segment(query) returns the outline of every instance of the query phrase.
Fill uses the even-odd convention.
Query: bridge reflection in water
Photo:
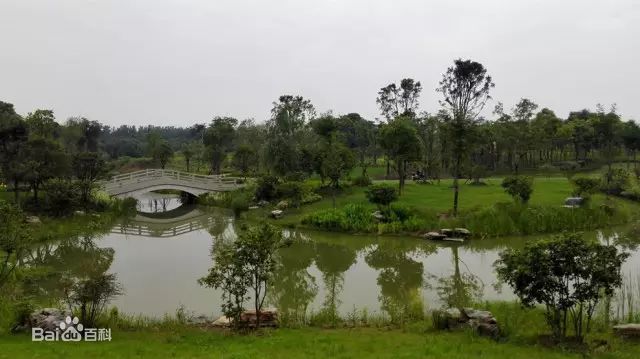
[[[216,223],[217,216],[208,211],[205,211],[195,205],[184,205],[164,212],[152,213],[138,212],[135,217],[112,228],[111,233],[129,235],[165,238],[174,237],[191,232],[204,229],[208,229]]]

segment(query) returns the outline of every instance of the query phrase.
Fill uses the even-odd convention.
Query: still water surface
[[[328,308],[343,314],[366,308],[370,313],[388,313],[408,308],[423,310],[440,307],[446,303],[514,298],[508,287],[498,288],[493,266],[499,252],[510,246],[521,246],[527,238],[510,238],[472,241],[462,244],[432,242],[414,238],[386,238],[374,236],[355,236],[307,231],[286,231],[294,240],[294,244],[280,251],[281,265],[277,271],[274,285],[267,297],[270,305],[289,312],[317,312]],[[180,305],[197,314],[220,315],[220,292],[199,286],[197,279],[205,275],[212,264],[211,249],[216,241],[233,238],[237,224],[229,212],[182,205],[178,196],[148,194],[139,200],[139,213],[133,220],[116,225],[109,234],[95,236],[88,245],[86,238],[69,241],[69,246],[78,246],[72,252],[94,267],[107,266],[110,273],[116,273],[125,293],[112,303],[122,312],[159,317],[166,313],[174,313]],[[632,249],[631,256],[624,265],[624,273],[634,279],[640,275],[640,251]],[[606,240],[616,235],[615,231],[588,233]],[[73,266],[72,261],[61,261],[57,267]]]

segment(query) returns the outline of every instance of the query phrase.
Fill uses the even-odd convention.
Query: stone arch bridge
[[[243,186],[237,178],[220,175],[216,175],[212,176],[195,174],[172,170],[156,169],[148,169],[135,172],[124,174],[114,176],[109,180],[102,183],[104,189],[110,196],[122,198],[131,197],[148,192],[162,190],[177,190],[189,193],[196,196],[211,192],[221,192],[232,191]]]

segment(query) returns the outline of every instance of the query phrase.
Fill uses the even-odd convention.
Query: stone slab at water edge
[[[464,240],[470,237],[472,233],[468,229],[464,228],[455,228],[453,229],[442,229],[439,231],[433,231],[423,234],[423,238],[431,240],[439,240],[460,242],[464,242]]]

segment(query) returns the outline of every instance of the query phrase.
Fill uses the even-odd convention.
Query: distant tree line
[[[339,114],[317,112],[310,99],[295,95],[283,95],[276,100],[266,121],[216,116],[209,122],[186,127],[132,126],[109,127],[82,117],[69,118],[63,125],[56,122],[52,110],[37,110],[24,116],[16,114],[11,104],[0,102],[0,162],[3,181],[10,186],[29,185],[37,201],[39,188],[48,179],[69,176],[86,179],[87,175],[72,172],[80,167],[69,165],[74,161],[107,161],[126,157],[150,157],[156,166],[164,168],[175,153],[180,153],[184,160],[185,170],[216,174],[231,170],[244,176],[271,175],[286,181],[301,180],[315,174],[329,187],[338,188],[341,182],[355,167],[359,167],[362,182],[366,182],[369,168],[384,163],[388,178],[397,178],[400,195],[410,173],[418,173],[427,180],[454,177],[454,214],[457,210],[459,179],[479,180],[492,173],[519,174],[524,171],[571,171],[598,163],[611,166],[615,160],[635,161],[640,145],[640,128],[633,120],[622,120],[614,106],[571,112],[567,118],[560,118],[549,108],[540,108],[533,100],[524,98],[508,107],[498,102],[490,116],[482,116],[494,84],[484,65],[470,60],[457,60],[443,74],[436,90],[441,96],[440,105],[432,113],[420,109],[420,97],[424,88],[420,82],[410,78],[386,85],[378,91],[376,100],[382,119],[366,119],[357,113]]]

